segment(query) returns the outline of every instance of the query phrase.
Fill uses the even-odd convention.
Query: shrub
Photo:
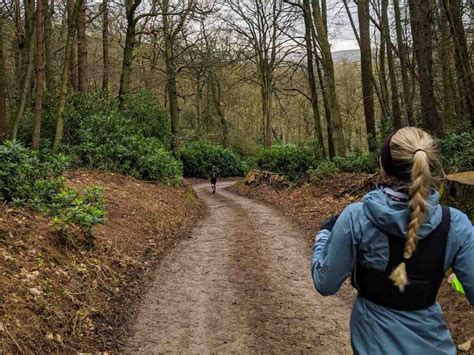
[[[99,129],[90,124],[84,124],[80,129],[81,143],[75,146],[64,147],[73,157],[76,165],[115,171],[141,179],[161,181],[165,183],[179,179],[182,173],[182,166],[163,145],[159,139],[152,137],[146,137],[130,132],[123,117],[115,113],[107,115],[95,115],[90,117],[89,121],[102,121]]]
[[[296,146],[288,145],[283,146],[274,146],[269,149],[264,149],[260,151],[256,158],[256,163],[259,169],[266,170],[285,175],[291,180],[295,180],[315,165],[315,161],[314,156],[308,148],[297,148]]]
[[[362,153],[359,151],[352,151],[345,157],[338,157],[334,158],[334,162],[339,170],[343,172],[366,173],[371,173],[375,172],[378,168],[378,160],[379,156],[378,153]]]
[[[463,171],[470,171],[474,170],[474,134],[471,132],[466,132],[462,133],[452,133],[440,141],[441,154],[443,166],[446,172],[453,173]]]
[[[220,171],[220,176],[224,177],[235,176],[241,176],[243,173],[242,166],[242,162],[239,156],[230,150],[220,146],[208,144],[201,142],[196,142],[185,145],[180,152],[183,164],[185,176],[190,177],[208,178],[208,174],[214,164]]]
[[[81,132],[86,125],[103,137],[110,133],[110,129],[122,128],[133,134],[157,138],[165,147],[169,147],[171,136],[171,128],[166,112],[159,107],[154,96],[150,93],[145,91],[130,95],[125,98],[123,107],[119,109],[117,100],[100,91],[96,92],[84,93],[75,92],[68,95],[64,115],[64,134],[63,143],[70,145],[80,144],[84,142],[85,137],[81,136]],[[42,117],[42,137],[54,137],[56,121],[58,96],[46,95]],[[26,117],[22,121],[20,141],[29,143],[32,135],[32,117]],[[96,118],[109,117],[108,122],[102,122]]]
[[[335,162],[328,160],[321,160],[315,169],[311,169],[308,171],[309,177],[311,182],[320,182],[335,176],[340,171]]]
[[[162,110],[153,94],[147,91],[143,91],[138,93],[130,95],[125,98],[123,110],[120,113],[125,116],[135,130],[135,133],[140,134],[146,137],[153,137],[158,139],[165,147],[169,148],[171,143],[172,136],[171,131],[170,121],[165,111]]]
[[[26,206],[42,212],[52,217],[54,223],[64,237],[72,230],[83,233],[89,241],[94,227],[103,221],[105,212],[103,203],[102,194],[97,188],[90,188],[81,193],[67,187],[62,174],[67,165],[67,159],[62,155],[53,155],[46,152],[40,153],[32,151],[15,142],[5,142],[0,148],[0,200],[12,203],[17,206]]]

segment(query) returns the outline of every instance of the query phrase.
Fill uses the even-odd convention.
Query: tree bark
[[[103,16],[102,39],[103,64],[102,90],[107,93],[109,89],[109,57],[109,15],[108,0],[103,0],[102,5]]]
[[[32,149],[39,149],[40,143],[41,124],[42,108],[43,97],[44,81],[43,51],[44,29],[44,11],[43,0],[37,0],[36,11],[36,43],[35,66],[36,74],[35,83],[36,81],[35,90],[36,90],[34,108],[34,123],[32,139]]]
[[[0,144],[7,138],[8,134],[8,127],[6,105],[6,71],[5,67],[4,46],[4,34],[5,36],[4,27],[4,22],[3,13],[0,12]]]
[[[373,74],[372,69],[372,53],[370,39],[369,0],[360,0],[357,2],[358,10],[359,28],[360,38],[361,71],[362,89],[365,121],[369,151],[373,152],[377,149],[376,138],[375,113],[374,106],[374,92],[371,78]]]
[[[78,91],[83,92],[87,91],[87,76],[88,72],[87,63],[87,48],[86,25],[86,0],[78,0],[78,10],[76,19],[77,33],[77,52],[78,74]]]
[[[413,41],[413,49],[418,68],[418,79],[420,91],[421,113],[421,127],[440,136],[444,133],[443,123],[438,114],[435,103],[433,76],[432,41],[432,14],[433,8],[430,3],[423,0],[410,0],[409,3]]]
[[[328,102],[333,125],[334,141],[335,152],[337,156],[345,156],[346,150],[339,104],[337,99],[334,72],[334,68],[329,41],[328,40],[327,34],[324,28],[324,24],[322,19],[321,12],[316,0],[312,0],[313,12],[313,19],[318,37],[317,37],[321,50],[321,54],[326,85]]]
[[[70,39],[71,43],[72,41],[71,48],[71,53],[70,58],[68,62],[69,68],[69,79],[68,79],[73,90],[74,91],[78,91],[79,84],[78,81],[77,58],[77,55],[76,34],[74,30],[74,35]]]
[[[314,138],[317,142],[318,150],[317,155],[327,156],[324,144],[324,139],[322,133],[321,121],[319,109],[318,96],[316,85],[316,79],[314,69],[314,59],[312,45],[312,34],[311,27],[313,26],[312,21],[310,4],[309,0],[303,0],[303,10],[305,29],[305,40],[307,61],[308,84],[310,89],[312,110],[314,123]]]

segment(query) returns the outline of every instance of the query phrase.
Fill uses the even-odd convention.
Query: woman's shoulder
[[[472,223],[467,215],[463,212],[453,207],[449,207],[451,215],[450,239],[455,239],[461,242],[469,238],[474,238],[474,231]]]

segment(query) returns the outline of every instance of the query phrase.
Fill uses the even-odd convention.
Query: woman
[[[439,164],[435,142],[429,134],[417,128],[407,127],[399,130],[387,138],[382,148],[380,160],[383,184],[365,196],[362,202],[349,205],[335,221],[329,221],[318,234],[313,250],[312,263],[312,274],[315,287],[321,295],[331,295],[337,292],[344,280],[352,275],[352,283],[359,293],[352,310],[351,321],[351,344],[355,354],[456,354],[456,349],[436,299],[445,271],[452,267],[462,285],[469,302],[474,304],[474,234],[473,227],[467,216],[458,210],[440,206],[437,188],[443,175]]]

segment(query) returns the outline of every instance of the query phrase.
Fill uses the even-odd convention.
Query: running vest
[[[410,259],[406,261],[406,269],[409,283],[405,288],[404,292],[400,292],[389,277],[392,271],[402,262],[405,245],[405,239],[396,236],[386,235],[389,243],[389,261],[385,271],[379,271],[366,267],[358,262],[352,276],[352,284],[358,291],[360,296],[379,305],[397,310],[406,311],[420,310],[430,307],[436,302],[436,298],[444,276],[444,267],[446,247],[450,226],[451,217],[449,207],[442,205],[442,219],[440,223],[428,236],[419,240],[416,250]]]

